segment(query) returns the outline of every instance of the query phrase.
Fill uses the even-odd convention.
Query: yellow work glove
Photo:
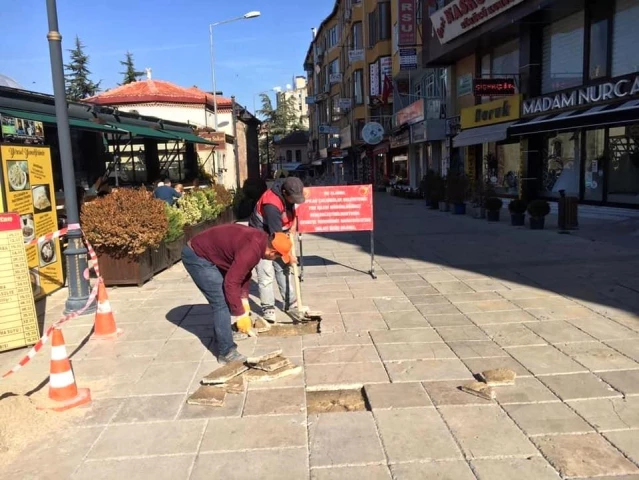
[[[251,310],[249,300],[248,298],[242,298],[242,306],[243,304],[245,314],[251,315]]]
[[[244,333],[252,337],[257,335],[253,329],[252,320],[248,314],[241,315],[243,316],[236,317],[236,325],[239,332]]]

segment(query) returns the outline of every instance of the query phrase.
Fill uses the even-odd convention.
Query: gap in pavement
[[[333,413],[344,413],[360,411],[370,411],[371,408],[363,388],[358,389],[327,390],[317,391],[306,391],[307,414]]]

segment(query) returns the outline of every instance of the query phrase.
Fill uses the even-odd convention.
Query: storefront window
[[[636,45],[637,35],[637,26],[639,23],[639,3],[635,0],[616,0],[613,24],[612,57],[612,76],[619,76],[632,73],[639,71],[639,50]]]
[[[556,197],[560,196],[560,190],[565,190],[566,194],[572,196],[579,196],[580,160],[580,151],[579,131],[573,132],[564,132],[548,135],[546,143],[546,149],[543,156],[543,166],[541,182],[542,188],[541,194],[545,196]]]
[[[590,31],[590,48],[589,71],[589,78],[592,80],[607,76],[608,42],[608,19],[602,19],[591,24]]]
[[[557,21],[545,27],[543,31],[542,78],[542,94],[581,85],[583,81],[584,35],[584,12],[582,11]]]
[[[639,204],[639,124],[609,129],[609,141],[610,163],[608,171],[608,202],[619,203]]]
[[[584,189],[584,199],[592,201],[603,201],[603,188],[604,184],[603,180],[605,159],[605,129],[599,129],[586,131],[585,158]]]
[[[483,170],[485,178],[492,184],[494,189],[497,194],[512,195],[516,195],[518,192],[520,161],[520,144],[518,143],[497,144],[493,143],[483,145]]]

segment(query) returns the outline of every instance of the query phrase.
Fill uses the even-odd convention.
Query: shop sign
[[[305,103],[308,105],[312,105],[316,103],[316,97],[314,96],[307,96],[305,100]]]
[[[416,25],[416,18],[417,0],[398,0],[398,46],[412,46],[417,44]]]
[[[450,137],[451,136],[455,136],[459,133],[460,127],[460,116],[451,117],[446,119],[445,130],[445,135]]]
[[[339,134],[340,130],[339,127],[335,126],[325,125],[320,125],[319,128],[319,134]]]
[[[460,97],[471,94],[473,89],[473,77],[471,73],[462,75],[457,78],[457,96]]]
[[[589,86],[585,86],[560,92],[552,95],[548,95],[531,99],[524,102],[522,115],[527,116],[553,112],[571,108],[585,107],[622,99],[629,97],[634,97],[639,95],[639,75],[613,79],[611,81]]]
[[[412,70],[416,69],[418,64],[417,59],[417,48],[399,48],[399,60],[400,70]]]
[[[380,77],[383,81],[386,77],[392,77],[392,72],[393,64],[391,56],[387,56],[379,59]]]
[[[341,83],[343,79],[343,75],[340,73],[334,73],[329,75],[329,81],[331,84],[340,83]]]
[[[338,108],[341,110],[350,110],[352,107],[352,99],[348,98],[339,98],[338,101]]]
[[[401,133],[397,135],[392,136],[390,140],[390,144],[391,148],[397,148],[406,146],[410,144],[410,129],[407,129]]]
[[[405,124],[411,124],[419,122],[424,120],[424,99],[419,99],[408,106],[400,110],[396,115],[396,125],[401,126]]]
[[[4,115],[0,115],[0,119],[2,138],[5,143],[36,144],[44,144],[44,131],[42,122],[35,121]]]
[[[514,79],[502,78],[475,78],[473,81],[473,92],[474,96],[507,96],[516,94],[516,87]]]
[[[369,122],[364,125],[361,134],[361,136],[365,143],[372,145],[376,145],[380,143],[383,139],[384,135],[384,127],[380,123],[374,122]]]
[[[520,116],[521,95],[517,95],[502,99],[462,109],[461,114],[461,128],[465,129],[517,120]]]
[[[348,54],[349,62],[352,63],[360,61],[364,61],[365,56],[364,55],[364,50],[362,49],[355,49],[353,50],[349,50]]]
[[[462,35],[515,6],[523,2],[525,0],[454,0],[430,16],[431,21],[436,34],[441,44],[445,44]]]
[[[209,148],[212,147],[214,148],[219,147],[223,148],[226,141],[226,136],[224,132],[215,132],[199,131],[195,133],[199,136],[217,144],[217,146],[208,146]]]
[[[425,122],[420,122],[411,126],[411,143],[415,144],[424,142],[426,139],[426,127]]]
[[[380,96],[380,84],[379,67],[378,62],[375,62],[369,65],[370,88],[369,91],[371,97]]]
[[[340,146],[343,150],[344,149],[351,147],[352,143],[351,136],[351,129],[349,125],[341,130],[340,135],[341,143],[340,141]]]

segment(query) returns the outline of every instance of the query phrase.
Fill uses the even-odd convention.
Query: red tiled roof
[[[185,88],[167,81],[157,80],[143,80],[120,86],[86,99],[86,102],[102,105],[114,105],[148,103],[163,103],[206,104],[212,107],[214,103],[212,94],[203,91],[195,87]],[[218,108],[224,107],[231,108],[232,100],[218,95],[216,99]]]

